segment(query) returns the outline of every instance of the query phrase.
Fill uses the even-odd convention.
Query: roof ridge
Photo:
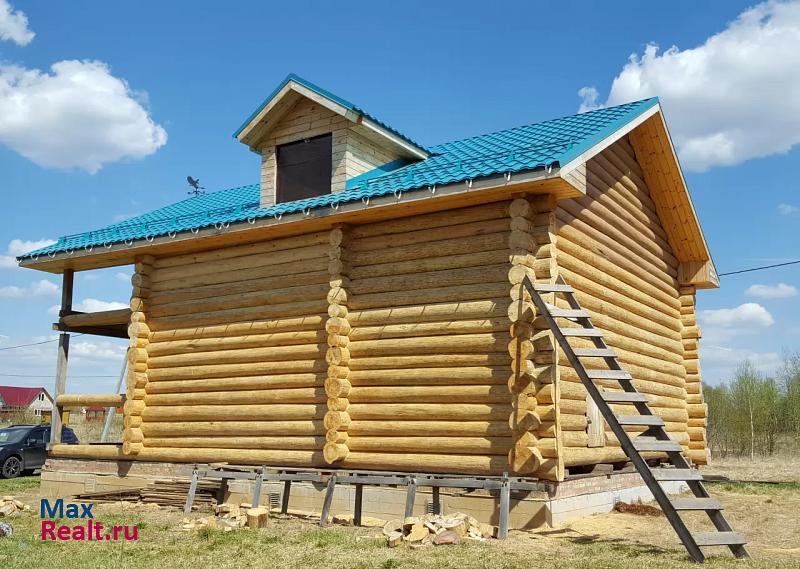
[[[541,121],[498,130],[486,133],[469,136],[446,142],[428,146],[429,150],[436,152],[437,147],[447,146],[470,140],[492,136],[513,131],[546,124],[576,117],[589,115],[618,108],[639,104],[653,100],[658,100],[657,96],[611,106],[606,106],[579,113],[575,113]]]

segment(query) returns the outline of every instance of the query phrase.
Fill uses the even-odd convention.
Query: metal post
[[[320,526],[323,526],[327,525],[330,513],[330,509],[334,493],[337,478],[335,474],[332,474],[328,481],[320,522]]]
[[[440,487],[438,486],[432,486],[432,513],[437,514],[441,514],[441,508]]]
[[[64,393],[66,386],[70,335],[65,332],[59,335],[56,376],[54,393],[55,403],[51,417],[50,442],[51,446],[61,442],[62,421],[61,410],[57,403],[58,397]],[[74,277],[74,270],[64,268],[62,285],[61,306],[59,313],[60,318],[72,312],[72,301]]]
[[[198,483],[199,474],[196,468],[193,471],[190,486],[185,505],[184,509],[184,513],[188,515],[191,511]]]
[[[416,489],[417,485],[416,477],[412,475],[408,477],[407,488],[407,492],[404,517],[411,517],[413,514],[414,505]]]
[[[510,505],[510,483],[507,472],[503,473],[500,491],[500,504],[499,521],[498,538],[503,539],[507,538],[508,534],[509,515]]]
[[[107,412],[103,429],[101,434],[100,441],[102,443],[106,442],[108,435],[109,434],[116,411],[116,407],[111,406],[107,408]],[[128,353],[131,347],[129,347],[124,358],[122,369],[119,376],[115,392],[115,394],[119,394],[124,380],[128,362]]]
[[[288,513],[289,501],[290,497],[291,485],[291,480],[285,480],[282,494],[281,507],[280,512],[285,515]]]
[[[263,478],[264,473],[265,475],[266,467],[263,465],[261,469],[255,478],[255,486],[252,500],[251,505],[255,508],[259,507],[262,488]]]
[[[362,514],[363,490],[363,484],[355,484],[355,495],[354,518],[354,526],[361,526]]]

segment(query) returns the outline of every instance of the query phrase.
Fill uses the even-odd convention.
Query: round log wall
[[[695,386],[689,389],[699,392],[699,372],[689,359],[696,358],[696,334],[693,346],[687,342],[695,328],[693,297],[690,312],[686,292],[678,284],[678,262],[673,254],[632,147],[623,138],[587,163],[587,194],[584,198],[559,202],[556,215],[558,222],[558,272],[574,288],[580,304],[592,313],[593,324],[603,330],[608,345],[615,349],[624,368],[632,374],[636,388],[649,397],[652,409],[664,418],[669,433],[696,462],[705,462],[704,448],[689,440],[701,441],[705,438],[689,428],[690,420],[698,414],[687,395],[687,381],[691,376]],[[572,466],[624,460],[625,456],[609,429],[601,443],[591,447],[585,426],[588,408],[586,392],[569,363],[563,356],[558,358],[560,382],[560,413],[564,422],[563,453],[566,466]],[[587,367],[604,367],[602,360],[587,360]],[[591,347],[589,340],[575,340],[575,347]],[[617,381],[600,382],[605,388],[618,389]],[[566,303],[560,300],[555,304],[566,308]]]

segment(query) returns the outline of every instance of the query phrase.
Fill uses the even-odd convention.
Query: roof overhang
[[[365,113],[351,103],[332,94],[294,75],[289,75],[281,84],[256,110],[234,134],[236,139],[249,146],[253,151],[258,151],[259,143],[301,98],[306,98],[335,113],[344,117],[356,125],[360,125],[383,139],[397,149],[402,155],[423,160],[431,155],[428,151],[412,142]]]
[[[582,195],[575,185],[562,177],[559,168],[553,167],[506,175],[492,176],[436,187],[434,192],[427,188],[363,200],[356,200],[338,204],[334,207],[321,207],[301,212],[265,217],[224,225],[219,224],[214,226],[132,241],[128,243],[110,243],[106,246],[45,255],[36,259],[24,258],[19,266],[59,274],[65,269],[86,270],[133,264],[140,255],[171,255],[213,249],[233,244],[240,244],[325,230],[342,223],[367,223],[515,198],[527,194],[552,194],[559,199],[574,198]]]
[[[702,288],[719,288],[719,279],[695,209],[671,138],[669,134],[660,104],[656,103],[638,116],[565,164],[561,168],[562,176],[578,187],[583,181],[585,191],[585,165],[592,158],[622,138],[628,136],[642,170],[653,201],[673,252],[679,263],[679,284]]]

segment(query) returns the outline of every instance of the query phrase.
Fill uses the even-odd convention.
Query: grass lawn
[[[38,516],[37,476],[11,481],[0,481],[0,495],[15,494],[34,507],[34,511],[9,519],[16,531],[10,538],[0,538],[0,568],[58,567],[62,569],[89,567],[173,568],[286,567],[354,569],[449,568],[531,568],[642,569],[651,565],[664,569],[697,566],[691,563],[663,517],[647,517],[617,513],[599,515],[577,520],[565,528],[525,532],[512,532],[509,540],[415,549],[405,546],[387,549],[379,530],[336,526],[323,529],[308,521],[273,518],[266,530],[241,530],[227,533],[217,530],[181,531],[182,512],[172,509],[122,509],[116,504],[95,506],[95,520],[106,525],[138,525],[138,542],[44,542],[40,540],[41,522]],[[800,484],[739,484],[721,483],[710,485],[710,491],[720,497],[734,526],[750,537],[753,559],[744,563],[734,560],[725,549],[711,549],[710,567],[800,568],[800,525],[795,514],[800,510]]]

